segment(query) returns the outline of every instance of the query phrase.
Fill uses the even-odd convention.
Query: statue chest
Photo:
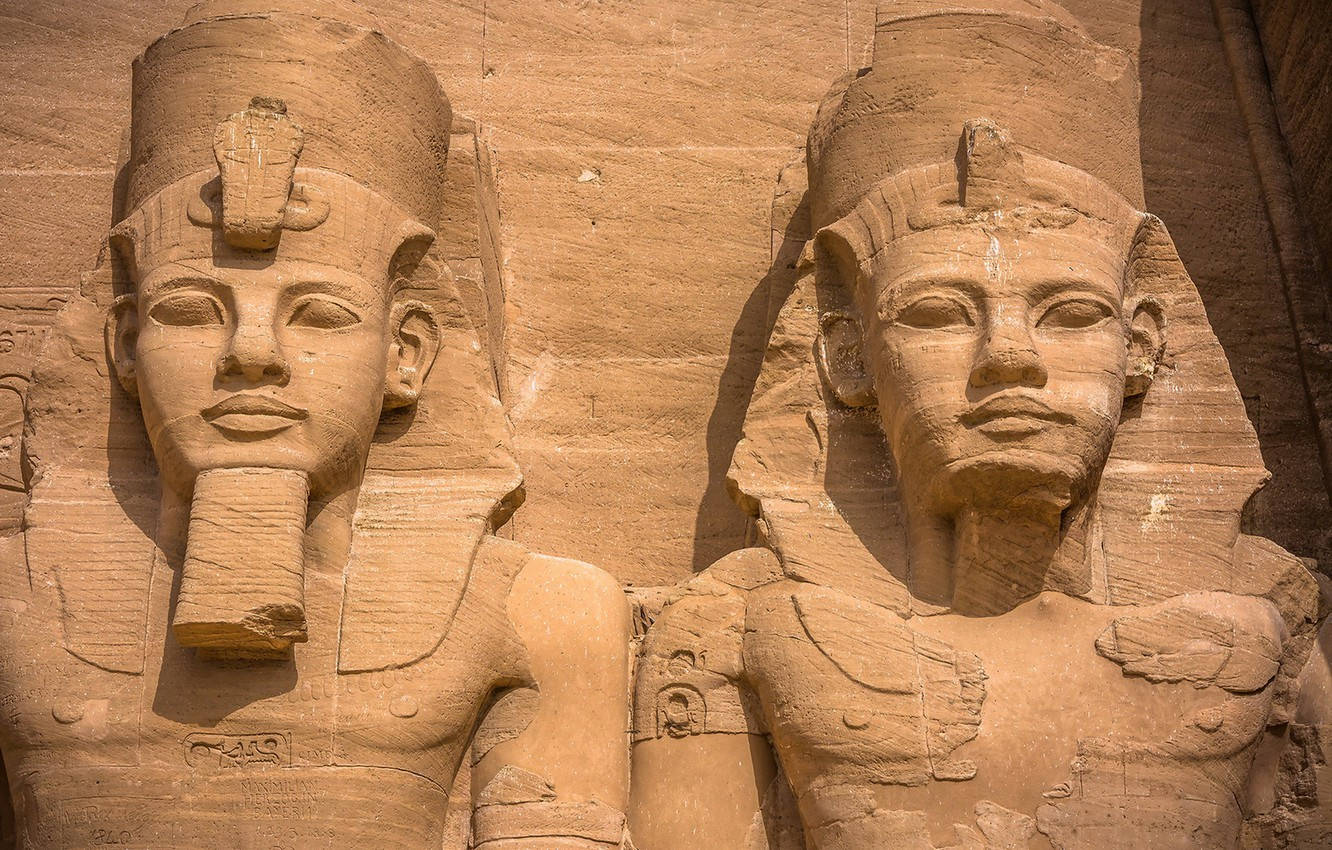
[[[744,665],[761,701],[777,755],[791,781],[806,823],[841,823],[840,839],[828,838],[820,847],[865,846],[884,830],[918,832],[941,844],[952,840],[954,825],[1005,824],[1015,842],[1035,827],[1038,810],[1076,832],[1090,818],[1123,830],[1122,818],[1106,816],[1103,807],[1128,812],[1133,794],[1159,799],[1168,788],[1125,788],[1126,764],[1175,761],[1158,774],[1180,781],[1198,765],[1234,758],[1260,733],[1268,699],[1261,687],[1251,690],[1224,735],[1198,733],[1198,719],[1237,709],[1239,702],[1224,690],[1184,676],[1125,675],[1136,659],[1164,657],[1184,644],[1187,653],[1212,654],[1200,669],[1220,669],[1236,647],[1210,647],[1196,635],[1161,635],[1121,626],[1118,650],[1097,644],[1111,624],[1133,619],[1136,610],[1097,606],[1059,594],[1047,593],[1002,616],[982,618],[943,616],[909,620],[836,592],[805,585],[757,594],[748,607]],[[1217,804],[1194,800],[1201,823],[1229,822],[1233,789],[1216,788]]]
[[[285,661],[228,665],[205,660],[165,639],[161,622],[149,623],[149,645],[157,647],[139,676],[108,672],[75,658],[60,647],[55,618],[28,616],[8,631],[22,651],[5,654],[0,675],[6,763],[16,789],[17,816],[32,848],[88,847],[103,843],[133,847],[199,846],[284,847],[287,835],[305,842],[322,834],[333,847],[370,837],[387,847],[437,847],[449,790],[477,719],[502,671],[486,648],[500,643],[493,636],[450,630],[434,654],[404,668],[362,673],[339,672],[337,647],[312,620],[311,640]],[[367,811],[374,812],[375,824],[365,825]]]

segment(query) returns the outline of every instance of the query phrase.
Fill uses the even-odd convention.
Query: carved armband
[[[743,597],[727,588],[715,594],[688,595],[676,601],[655,622],[646,639],[638,662],[634,714],[634,743],[666,737],[680,738],[709,733],[760,733],[759,714],[750,704],[753,699],[742,683],[742,646],[745,604]]]
[[[598,801],[560,800],[551,784],[539,776],[512,766],[506,766],[489,782],[478,797],[473,815],[473,847],[477,850],[512,850],[566,848],[570,850],[595,850],[621,847],[624,838],[625,816],[619,810]]]

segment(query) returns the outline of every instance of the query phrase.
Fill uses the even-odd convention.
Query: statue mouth
[[[293,407],[270,397],[247,394],[236,394],[202,411],[203,418],[219,430],[250,435],[276,433],[308,418],[308,411]]]
[[[1056,410],[1043,402],[1024,394],[1004,394],[995,395],[975,406],[958,417],[962,424],[996,438],[1009,439],[1029,436],[1044,430],[1051,424],[1062,425],[1075,424],[1074,416]]]

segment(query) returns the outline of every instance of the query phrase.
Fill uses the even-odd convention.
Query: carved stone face
[[[311,494],[335,492],[357,481],[382,408],[411,401],[435,353],[434,322],[427,309],[414,302],[394,302],[388,294],[389,258],[382,260],[383,276],[373,280],[364,275],[368,264],[354,250],[325,240],[323,261],[295,258],[260,261],[226,248],[207,259],[171,259],[142,271],[135,299],[116,316],[117,367],[138,393],[147,431],[166,480],[187,489],[202,470],[233,467],[259,467],[301,470],[309,476]]]
[[[839,333],[863,336],[863,356],[887,437],[908,488],[945,511],[992,499],[1006,506],[1027,497],[1065,502],[1105,461],[1121,412],[1134,339],[1155,351],[1160,337],[1159,313],[1126,299],[1124,249],[1074,229],[1027,230],[958,225],[917,232],[891,242],[871,262],[860,294],[862,329],[824,327],[828,339],[836,346]]]
[[[265,268],[226,268],[207,263],[171,263],[153,270],[140,284],[138,358],[140,398],[146,426],[163,467],[183,467],[191,478],[200,470],[237,465],[301,469],[326,486],[357,469],[380,414],[390,337],[384,287],[325,264],[280,261]]]

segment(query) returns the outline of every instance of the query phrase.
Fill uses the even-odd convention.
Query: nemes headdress
[[[807,146],[808,193],[814,247],[776,320],[729,474],[730,492],[755,519],[788,576],[845,590],[905,616],[936,610],[908,592],[905,535],[896,473],[874,409],[841,406],[819,377],[813,352],[820,343],[820,315],[845,306],[847,278],[886,245],[910,232],[968,222],[1023,228],[1091,227],[1124,249],[1124,271],[1136,294],[1158,302],[1169,322],[1163,363],[1132,415],[1121,421],[1095,499],[1094,540],[1067,539],[1068,555],[1086,571],[1054,588],[1106,604],[1138,604],[1200,589],[1265,594],[1296,561],[1269,543],[1239,534],[1239,511],[1267,477],[1252,426],[1195,288],[1160,220],[1143,212],[1136,67],[1126,54],[1094,42],[1066,11],[1047,0],[900,0],[879,14],[872,65],[835,87],[819,109]]]

